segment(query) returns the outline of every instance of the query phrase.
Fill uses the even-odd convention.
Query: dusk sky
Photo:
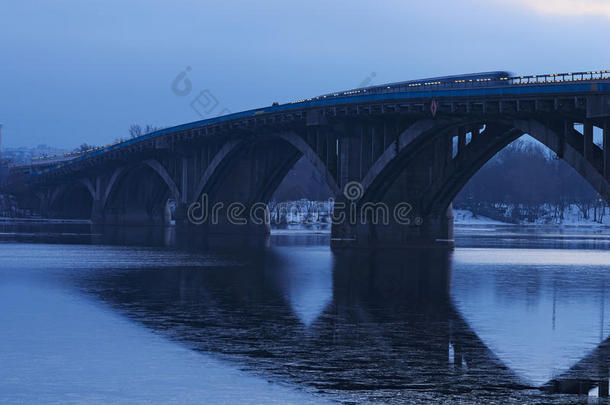
[[[202,119],[189,104],[206,88],[219,104],[204,116],[211,117],[228,110],[234,112],[358,86],[369,77],[371,84],[478,71],[499,70],[528,74],[610,69],[610,1],[577,0],[542,1],[466,0],[458,2],[437,0],[415,1],[319,1],[297,2],[274,0],[263,2],[225,1],[57,1],[3,1],[0,5],[0,51],[0,121],[3,125],[3,145],[10,147],[46,144],[71,149],[85,142],[96,145],[108,144],[120,137],[128,137],[128,127],[135,123],[165,127]],[[189,66],[190,94],[181,96],[172,91],[172,81]]]

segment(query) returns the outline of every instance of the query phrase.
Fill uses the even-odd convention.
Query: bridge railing
[[[600,80],[610,80],[610,70],[597,71],[566,73],[534,75],[522,76],[488,77],[470,78],[440,81],[426,81],[407,83],[398,85],[378,86],[370,88],[352,90],[345,92],[334,93],[330,95],[295,101],[295,103],[318,100],[328,97],[336,97],[357,95],[378,94],[386,94],[419,91],[450,89],[476,88],[483,87],[535,84],[542,84],[563,83]]]
[[[604,71],[596,71],[584,72],[566,73],[535,75],[510,77],[505,80],[510,84],[516,85],[529,84],[546,84],[570,82],[590,81],[601,80],[610,80],[610,70],[606,70]]]

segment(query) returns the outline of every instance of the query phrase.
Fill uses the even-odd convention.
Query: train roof
[[[462,74],[427,78],[381,84],[351,89],[346,91],[342,91],[324,94],[327,96],[331,95],[348,93],[382,87],[390,87],[422,82],[442,82],[484,77],[484,78],[500,76],[508,77],[512,74],[506,71],[491,71],[487,72],[483,72]]]

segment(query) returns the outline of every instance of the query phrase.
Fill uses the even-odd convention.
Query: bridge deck
[[[34,165],[27,165],[32,176],[51,172],[82,161],[165,135],[177,133],[193,129],[222,124],[235,124],[239,128],[244,119],[262,119],[270,115],[281,113],[298,113],[304,110],[320,107],[326,108],[357,104],[410,102],[422,100],[473,99],[502,99],[537,97],[556,97],[572,95],[610,94],[610,71],[534,76],[521,76],[507,79],[505,85],[485,85],[480,83],[464,84],[464,87],[452,88],[429,84],[402,91],[389,90],[380,94],[373,94],[362,91],[355,95],[353,91],[337,93],[335,97],[321,96],[280,105],[248,110],[223,116],[206,119],[171,127],[149,133],[136,138],[116,143],[86,152],[76,157],[68,156],[64,159],[56,157],[51,161],[42,158]],[[571,75],[567,80],[565,75]],[[22,166],[19,171],[24,172]],[[380,88],[386,85],[376,87]]]

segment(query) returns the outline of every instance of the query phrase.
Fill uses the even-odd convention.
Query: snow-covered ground
[[[316,224],[315,230],[322,225],[329,227],[332,204],[327,201],[312,201],[303,199],[296,201],[289,201],[278,203],[274,203],[270,206],[271,216],[271,221],[275,228],[286,230],[302,229],[299,226]],[[596,209],[592,207],[588,210],[588,217],[584,218],[583,212],[575,203],[566,207],[560,216],[555,206],[543,205],[538,210],[538,216],[535,221],[523,220],[519,225],[551,225],[574,226],[610,226],[610,211],[608,207],[603,208],[603,215],[600,215],[602,208],[598,207]],[[468,210],[454,209],[454,216],[455,224],[500,225],[515,224],[509,219],[511,208],[505,208],[506,221],[498,217],[494,219],[474,213]]]
[[[506,222],[497,221],[483,216],[475,216],[471,211],[465,210],[460,210],[456,209],[453,211],[454,215],[454,224],[478,224],[501,225],[506,225]]]
[[[557,220],[551,217],[541,217],[534,223],[539,224],[558,224],[572,226],[610,226],[610,214],[607,213],[601,217],[601,221],[594,221],[594,209],[589,209],[589,218],[585,219],[581,210],[575,205],[571,205],[564,211],[563,220]],[[598,214],[598,220],[600,215]]]
[[[581,210],[576,205],[572,205],[564,210],[563,218],[556,218],[551,214],[551,210],[548,210],[549,214],[542,215],[533,222],[523,221],[520,225],[551,225],[574,226],[584,226],[588,227],[597,226],[610,226],[610,214],[607,213],[601,217],[597,212],[597,221],[594,220],[595,216],[593,209],[589,210],[589,217],[585,219]],[[478,224],[501,225],[508,225],[512,223],[507,221],[505,222],[474,214],[468,210],[454,209],[454,218],[455,224]]]

